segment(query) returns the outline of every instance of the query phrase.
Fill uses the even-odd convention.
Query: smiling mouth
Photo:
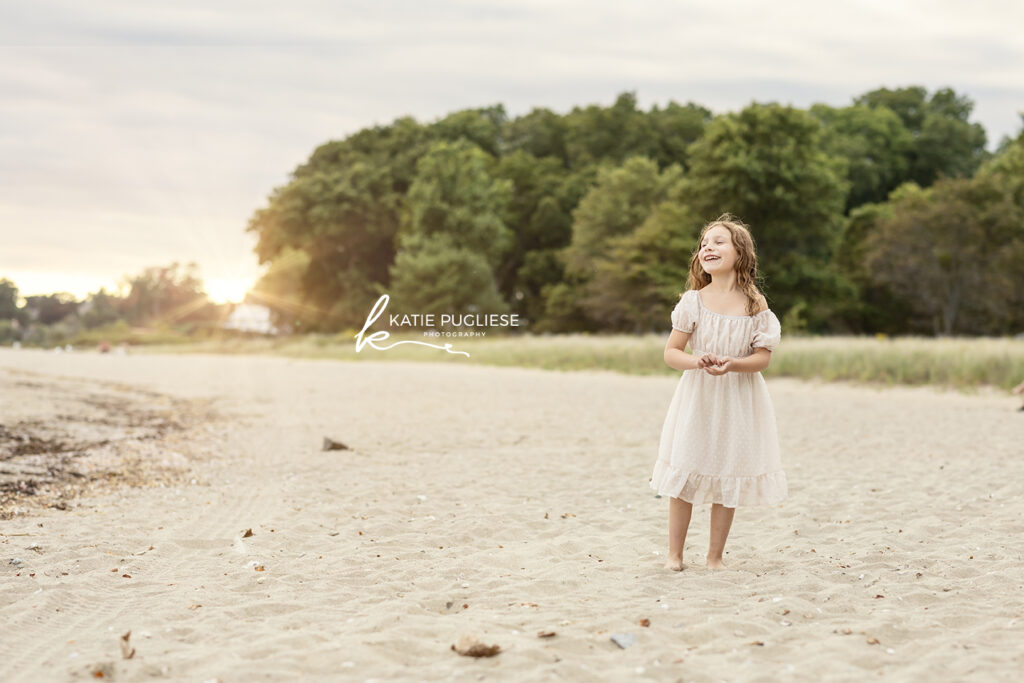
[[[706,262],[716,260],[720,260],[720,258],[718,257],[712,256],[714,257],[707,257],[703,260]]]

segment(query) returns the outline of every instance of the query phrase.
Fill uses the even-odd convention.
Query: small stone
[[[621,633],[617,634],[614,634],[609,638],[622,649],[626,649],[636,643],[636,635],[631,633]]]

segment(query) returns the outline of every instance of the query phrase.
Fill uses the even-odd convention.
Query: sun
[[[239,278],[212,278],[204,282],[204,288],[210,301],[217,304],[229,303],[237,303],[242,301],[253,283],[247,279]]]

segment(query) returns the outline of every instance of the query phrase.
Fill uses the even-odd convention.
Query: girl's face
[[[700,264],[704,271],[712,276],[731,272],[734,268],[738,255],[732,241],[731,232],[723,226],[715,226],[707,231],[702,238],[698,256]]]

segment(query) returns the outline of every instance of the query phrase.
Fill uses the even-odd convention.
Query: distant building
[[[230,329],[247,332],[254,332],[264,334],[278,334],[279,329],[271,323],[271,310],[265,306],[243,303],[236,306],[222,325],[223,329]]]

